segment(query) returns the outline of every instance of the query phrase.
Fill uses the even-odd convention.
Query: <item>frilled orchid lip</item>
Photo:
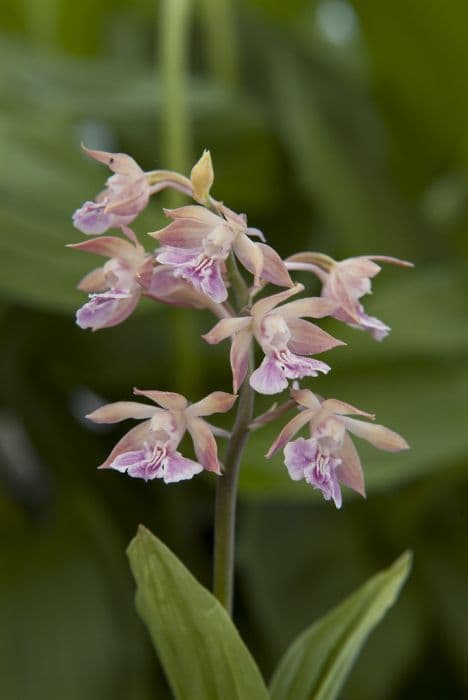
[[[98,409],[86,417],[97,423],[113,423],[132,418],[144,421],[129,431],[117,444],[100,468],[109,468],[127,472],[131,476],[145,479],[162,478],[167,483],[189,478],[203,469],[220,474],[221,470],[217,454],[217,447],[212,428],[203,418],[208,415],[229,411],[237,397],[223,392],[214,392],[194,404],[189,404],[185,397],[174,392],[135,389],[133,393],[151,400],[155,405],[131,401],[109,404]],[[186,431],[191,434],[197,461],[189,460],[176,451]]]
[[[303,479],[315,489],[320,490],[326,500],[333,500],[337,508],[341,508],[342,502],[342,496],[337,474],[337,469],[343,460],[334,458],[327,454],[322,453],[316,439],[312,438],[307,440],[301,438],[289,443],[285,447],[284,452],[285,464],[292,479],[297,480]]]

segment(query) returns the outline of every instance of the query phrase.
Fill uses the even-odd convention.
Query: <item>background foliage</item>
[[[296,0],[286,3],[273,0],[147,2],[4,0],[0,20],[0,131],[2,162],[0,173],[0,480],[0,689],[6,698],[30,700],[170,697],[147,636],[133,609],[133,586],[123,550],[141,521],[159,536],[206,585],[210,579],[212,479],[202,477],[182,486],[148,485],[94,469],[119,434],[119,429],[95,429],[81,416],[105,400],[129,397],[134,385],[182,390],[193,398],[216,388],[229,389],[225,347],[207,348],[195,339],[212,323],[206,315],[147,306],[122,326],[92,335],[73,326],[73,312],[83,298],[73,287],[90,265],[89,257],[63,248],[81,237],[71,226],[70,213],[99,190],[107,173],[81,156],[79,145],[130,152],[144,167],[188,167],[205,146],[212,150],[216,174],[215,196],[248,213],[251,224],[260,227],[283,255],[310,248],[341,257],[373,252],[413,259],[416,271],[386,270],[376,282],[376,295],[366,306],[395,329],[383,345],[330,321],[329,328],[350,345],[330,356],[333,373],[315,381],[319,391],[376,412],[380,420],[406,435],[413,450],[391,456],[364,449],[369,501],[348,498],[339,514],[304,487],[290,482],[279,458],[269,463],[261,458],[272,435],[267,429],[253,437],[242,473],[236,618],[246,642],[267,677],[296,633],[409,547],[415,551],[414,571],[403,596],[373,636],[348,681],[342,696],[351,700],[387,700],[426,697],[463,698],[468,691],[467,516],[467,349],[468,99],[466,95],[468,6],[461,0],[422,4],[400,0]],[[161,225],[159,199],[135,222],[140,235]]]

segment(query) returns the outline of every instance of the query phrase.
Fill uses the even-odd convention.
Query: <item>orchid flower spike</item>
[[[158,478],[170,483],[192,478],[204,469],[220,475],[221,471],[218,459],[216,442],[213,433],[214,428],[202,418],[215,413],[224,413],[230,410],[237,397],[221,391],[212,393],[196,403],[190,405],[185,397],[177,393],[160,391],[134,389],[134,394],[148,398],[158,405],[129,401],[117,402],[106,405],[89,414],[87,418],[97,423],[115,423],[131,418],[144,421],[125,434],[99,468],[110,468],[146,481]],[[184,457],[177,449],[187,429],[192,438],[197,461]]]
[[[210,344],[216,344],[229,337],[232,339],[230,359],[233,376],[234,391],[236,392],[247,375],[249,351],[253,336],[257,340],[265,355],[261,364],[250,377],[250,385],[260,394],[277,394],[288,386],[288,380],[312,376],[317,376],[318,372],[326,373],[331,369],[326,363],[304,356],[319,353],[344,344],[304,318],[305,317],[321,318],[328,315],[334,311],[336,304],[329,299],[315,298],[306,298],[293,301],[278,307],[280,303],[303,290],[303,285],[297,284],[293,288],[260,300],[253,305],[248,316],[224,319],[218,322],[211,331],[202,337]]]
[[[286,266],[291,270],[305,270],[313,272],[318,276],[322,283],[322,296],[334,300],[337,304],[337,309],[332,315],[337,319],[344,322],[354,328],[369,331],[374,339],[380,341],[386,337],[391,329],[379,319],[367,315],[359,299],[363,296],[371,293],[371,279],[379,273],[381,268],[375,261],[390,263],[404,267],[413,267],[412,263],[388,256],[363,256],[346,259],[338,262],[325,255],[305,252],[294,255],[286,259]]]
[[[259,230],[248,228],[245,215],[235,213],[221,204],[217,204],[219,214],[213,212],[202,206],[191,205],[164,212],[173,221],[161,230],[148,234],[160,242],[162,246],[156,256],[160,263],[174,267],[175,274],[187,280],[198,290],[218,304],[227,300],[228,294],[223,275],[225,261],[232,250],[246,269],[254,275],[254,285],[259,288],[261,280],[285,287],[293,284],[283,261],[271,247],[262,242],[253,242],[250,236],[264,237]]]
[[[298,480],[303,479],[314,488],[322,491],[325,500],[333,500],[338,509],[342,504],[340,482],[365,497],[364,478],[360,458],[348,432],[364,439],[379,449],[395,452],[409,448],[408,444],[402,437],[384,426],[370,423],[350,417],[356,415],[373,420],[374,416],[339,400],[331,399],[321,401],[309,390],[291,390],[292,396],[302,410],[284,427],[265,456],[269,458],[279,450],[284,448],[284,459],[291,479]],[[307,440],[301,437],[293,441],[292,439],[308,422],[310,436]]]
[[[101,234],[111,228],[117,228],[121,226],[130,224],[147,205],[151,194],[151,189],[146,175],[134,159],[123,153],[111,153],[89,149],[83,146],[87,155],[108,166],[114,173],[106,182],[106,188],[96,198],[94,202],[87,201],[73,215],[74,226],[83,233],[92,235]]]
[[[120,324],[133,312],[144,289],[150,285],[153,273],[153,259],[139,243],[133,231],[123,225],[122,230],[129,240],[109,236],[91,239],[77,244],[70,244],[68,247],[109,257],[104,266],[96,269],[85,276],[78,285],[79,289],[89,293],[89,301],[77,311],[76,320],[78,326],[95,330]]]

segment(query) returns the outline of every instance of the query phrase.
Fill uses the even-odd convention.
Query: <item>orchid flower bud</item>
[[[193,166],[190,179],[191,179],[193,198],[201,204],[205,204],[208,202],[210,190],[214,180],[214,174],[210,151],[209,150],[205,150],[197,163]]]

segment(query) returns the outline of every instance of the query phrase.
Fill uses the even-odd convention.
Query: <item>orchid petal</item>
[[[233,246],[234,252],[244,267],[254,275],[254,286],[259,288],[264,263],[264,259],[260,244],[252,242],[245,233],[239,233],[234,241]]]
[[[245,378],[248,370],[249,358],[249,351],[252,341],[252,335],[250,329],[247,328],[235,334],[232,339],[230,354],[230,360],[233,377],[233,387],[234,393],[237,393]]]
[[[184,396],[178,393],[154,390],[141,390],[137,388],[133,388],[133,394],[140,396],[145,396],[167,410],[184,410],[187,406],[187,401]]]
[[[217,445],[214,437],[209,428],[208,424],[201,418],[192,416],[188,416],[187,425],[188,430],[192,438],[197,459],[203,466],[207,470],[220,474],[221,472],[217,454]]]
[[[307,424],[314,414],[314,409],[307,409],[297,414],[294,418],[285,425],[274,442],[269,449],[265,456],[268,458],[272,457],[276,452],[284,447],[299,430]]]
[[[307,389],[298,389],[292,388],[290,392],[292,398],[300,405],[306,408],[311,408],[317,410],[320,406],[320,402],[313,392]]]
[[[237,398],[237,396],[226,392],[218,391],[209,394],[204,398],[188,407],[187,412],[194,416],[198,417],[211,415],[217,413],[223,413],[227,412],[231,409]]]
[[[161,230],[148,233],[148,235],[157,240],[162,244],[177,248],[201,248],[204,240],[208,232],[207,228],[203,225],[189,221],[180,220],[171,223]]]
[[[288,343],[288,347],[291,351],[300,355],[306,355],[322,353],[336,347],[345,345],[347,344],[335,338],[314,324],[302,319],[295,318],[287,319],[287,324],[291,333],[291,337]]]
[[[202,465],[195,461],[184,457],[178,452],[174,452],[173,454],[168,455],[165,461],[165,466],[163,479],[165,483],[174,483],[192,478],[195,475],[203,471]]]
[[[119,401],[102,406],[86,416],[86,418],[100,424],[110,424],[120,422],[129,418],[138,419],[149,418],[155,413],[155,408],[147,404],[129,401]]]
[[[219,216],[203,206],[197,205],[188,205],[172,209],[164,208],[164,214],[175,221],[178,220],[183,220],[190,221],[204,225],[211,228],[220,224],[222,220]]]
[[[322,406],[327,408],[330,412],[340,415],[345,415],[350,414],[359,415],[365,417],[374,421],[375,415],[364,411],[352,405],[337,399],[327,399],[323,401]]]
[[[261,364],[252,374],[249,381],[251,387],[260,394],[270,395],[279,393],[285,389],[288,385],[286,374],[281,364],[276,357],[270,355],[266,355]]]
[[[291,287],[295,285],[291,278],[284,262],[275,250],[270,246],[263,243],[258,243],[256,244],[263,254],[264,262],[261,276],[263,280],[280,287]]]
[[[67,244],[67,247],[104,256],[109,258],[118,257],[125,258],[135,253],[135,248],[128,241],[112,236],[100,236],[102,237],[90,239],[76,244]]]
[[[133,158],[123,153],[111,153],[103,151],[90,149],[82,145],[82,147],[86,154],[96,160],[106,165],[114,172],[123,175],[137,177],[142,175],[143,171]]]
[[[102,291],[108,288],[108,286],[105,274],[103,267],[100,267],[93,270],[86,275],[82,278],[77,287],[79,290],[90,293]]]
[[[341,418],[345,424],[347,429],[354,434],[359,437],[366,440],[375,447],[386,451],[395,452],[410,448],[408,444],[404,438],[395,432],[382,425],[368,423],[347,417]]]
[[[87,201],[75,211],[72,217],[73,224],[76,229],[88,235],[98,235],[103,233],[109,229],[112,225],[113,217],[109,214],[105,214],[103,206],[91,201]]]
[[[93,330],[97,330],[118,325],[131,315],[138,303],[140,295],[139,291],[129,294],[120,292],[111,290],[111,291],[93,295],[90,300],[79,309],[76,314],[76,322],[79,327],[83,329],[91,328]]]
[[[141,448],[149,434],[150,421],[146,421],[140,424],[139,424],[126,433],[114,447],[106,459],[98,468],[103,469],[108,468],[113,461],[121,454],[125,452],[130,452]]]
[[[365,487],[364,476],[359,455],[349,435],[345,434],[342,446],[335,456],[341,459],[341,464],[336,469],[336,476],[340,482],[352,489],[365,498]]]
[[[322,318],[331,315],[337,308],[337,303],[332,299],[321,297],[308,297],[310,298],[298,299],[283,305],[277,310],[288,322],[289,319],[310,317],[317,318]]]
[[[153,270],[151,282],[144,294],[165,303],[178,306],[201,309],[211,304],[211,301],[206,296],[194,289],[192,285],[185,280],[174,276],[174,268],[162,265],[157,265]]]
[[[223,340],[245,329],[251,325],[252,321],[251,317],[237,317],[235,318],[230,318],[222,319],[207,333],[201,336],[208,344],[217,344]]]
[[[262,317],[276,307],[276,306],[290,297],[303,291],[305,287],[301,284],[297,284],[292,287],[284,291],[259,300],[252,306],[251,315],[254,316]]]

